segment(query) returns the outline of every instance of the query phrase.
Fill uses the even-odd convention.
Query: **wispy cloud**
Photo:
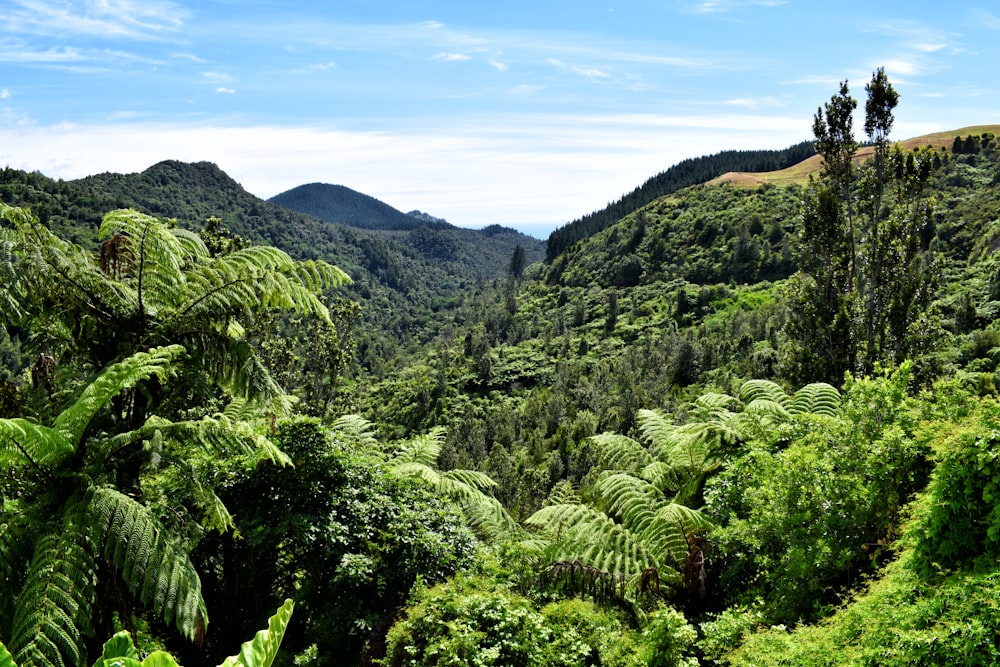
[[[702,0],[687,6],[686,12],[697,14],[722,14],[731,12],[744,7],[778,7],[788,4],[788,0]]]
[[[235,94],[236,90],[231,88],[223,87],[219,87],[215,89],[217,93],[228,94]]]
[[[1000,17],[982,8],[978,8],[973,11],[973,16],[974,22],[978,25],[992,29],[1000,29]]]
[[[188,15],[186,10],[167,0],[85,0],[81,2],[61,2],[53,0],[11,0],[4,27],[10,32],[58,36],[62,38],[77,36],[132,39],[137,40],[162,39],[165,33],[174,33],[182,27]]]
[[[549,58],[545,61],[561,71],[569,71],[589,79],[607,79],[612,78],[610,74],[600,69],[593,67],[587,67],[576,65],[571,65],[554,58]]]
[[[23,63],[57,63],[78,62],[84,59],[79,50],[71,47],[53,47],[43,50],[34,50],[25,45],[13,45],[1,44],[0,49],[0,62]]]
[[[505,72],[509,69],[509,65],[505,62],[501,61],[497,59],[491,59],[489,62],[490,66],[501,72]]]
[[[3,88],[0,92],[0,99],[1,99],[5,100],[10,98],[11,97],[11,93],[10,92],[7,88]]]
[[[786,105],[780,100],[774,97],[766,96],[767,97],[747,98],[737,98],[725,101],[725,105],[743,107],[748,109],[755,110],[763,108],[781,108]]]
[[[463,53],[454,53],[440,52],[434,55],[433,59],[449,62],[461,62],[471,60],[471,56]]]

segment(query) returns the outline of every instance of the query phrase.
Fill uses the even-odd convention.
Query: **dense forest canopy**
[[[139,175],[105,174],[67,183],[6,168],[0,182],[0,665],[67,667],[153,655],[187,664],[217,664],[262,627],[245,653],[279,665],[978,665],[998,662],[1000,519],[1000,327],[1000,146],[992,128],[905,150],[890,138],[899,96],[880,68],[865,87],[864,110],[845,81],[813,117],[814,140],[781,152],[719,154],[670,169],[606,210],[565,227],[547,252],[504,227],[460,231],[425,220],[412,229],[371,231],[325,222],[251,197],[211,164],[162,163]],[[790,185],[704,182],[724,171],[782,168],[816,151],[823,165],[812,177]],[[854,116],[864,117],[864,140],[854,136]]]

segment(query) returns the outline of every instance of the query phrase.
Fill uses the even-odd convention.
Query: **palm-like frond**
[[[658,456],[661,447],[667,442],[676,427],[669,416],[658,410],[639,409],[638,416],[639,429],[643,439],[654,453]]]
[[[792,413],[807,413],[835,417],[839,414],[841,403],[841,394],[836,388],[826,383],[811,383],[800,388],[794,395]]]
[[[356,414],[342,415],[333,422],[333,431],[346,435],[361,446],[374,448],[378,443],[375,435],[374,426],[371,422]]]
[[[165,623],[175,625],[180,632],[192,640],[202,638],[208,619],[199,577],[186,553],[170,538],[145,506],[109,486],[93,488],[89,499],[87,516],[96,551],[112,563],[133,595],[143,604],[150,605],[161,612]]]
[[[15,464],[32,464],[45,468],[51,468],[58,462],[72,455],[75,450],[75,444],[60,431],[20,418],[0,419],[0,464],[10,463]]]
[[[638,442],[624,435],[607,432],[599,434],[590,437],[590,441],[595,445],[598,451],[599,460],[605,469],[629,471],[639,471],[654,461],[653,456]]]
[[[526,520],[526,524],[539,530],[550,542],[545,550],[551,561],[577,561],[605,572],[628,576],[654,565],[642,545],[628,529],[614,521],[604,513],[585,504],[571,503],[543,507]]]
[[[87,426],[96,414],[116,395],[155,375],[162,378],[168,371],[171,362],[184,351],[180,345],[171,345],[144,352],[139,352],[104,369],[98,377],[85,388],[73,404],[62,412],[53,422],[53,428],[62,433],[72,442],[76,443],[80,440]]]
[[[781,405],[787,411],[792,409],[792,400],[780,385],[770,380],[756,379],[746,381],[742,384],[739,390],[739,399],[745,404],[749,404],[756,400],[765,399]]]
[[[17,600],[11,631],[10,649],[20,667],[82,667],[87,659],[85,641],[90,625],[97,573],[97,564],[87,547],[88,539],[85,523],[82,518],[83,505],[71,502],[57,531],[46,534],[36,541],[34,555],[30,563],[24,585]]]
[[[416,436],[400,444],[393,459],[393,463],[413,462],[428,466],[433,466],[437,464],[437,460],[443,445],[446,431],[443,427],[435,427],[426,434]]]

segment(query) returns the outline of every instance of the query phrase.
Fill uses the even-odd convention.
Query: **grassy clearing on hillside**
[[[739,187],[752,188],[764,184],[772,184],[778,186],[797,185],[806,185],[809,177],[819,173],[822,167],[822,156],[816,155],[785,169],[771,172],[729,172],[707,182],[711,184],[731,183]],[[896,142],[906,151],[930,145],[938,149],[950,149],[955,138],[960,136],[979,135],[986,133],[1000,134],[1000,124],[971,126],[955,130],[924,135]],[[854,162],[859,163],[868,159],[873,153],[873,147],[862,147],[855,154]]]

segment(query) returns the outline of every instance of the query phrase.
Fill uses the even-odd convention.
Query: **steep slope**
[[[453,226],[445,222],[431,222],[403,213],[379,200],[341,185],[334,185],[322,183],[313,183],[299,186],[270,198],[269,202],[306,214],[325,221],[338,223],[362,229],[407,231],[422,226],[444,229]]]
[[[752,171],[763,171],[778,170],[796,164],[815,153],[812,142],[805,141],[783,150],[737,151],[725,151],[713,155],[684,160],[648,180],[633,191],[605,208],[587,215],[555,230],[549,237],[546,258],[550,262],[579,241],[602,231],[623,217],[655,200],[687,187],[705,182],[726,172],[735,170]]]

